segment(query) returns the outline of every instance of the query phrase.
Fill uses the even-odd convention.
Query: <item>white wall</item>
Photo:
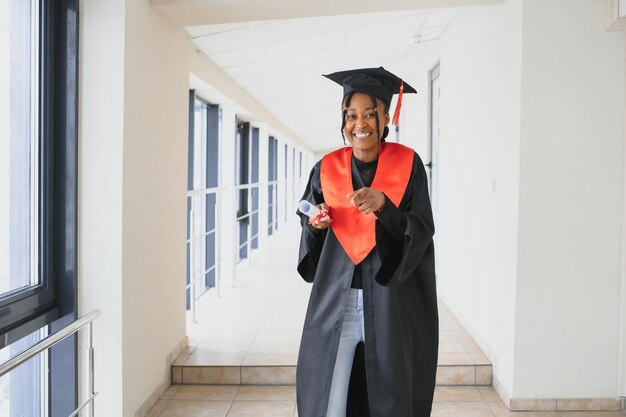
[[[79,316],[100,308],[103,315],[94,323],[95,371],[95,386],[100,393],[96,400],[96,415],[123,416],[123,403],[122,378],[123,374],[122,341],[122,216],[124,109],[125,8],[122,0],[104,2],[97,0],[83,0],[80,5],[80,61],[78,168],[78,296]]]
[[[127,1],[126,5],[124,130],[123,233],[123,301],[124,415],[132,415],[161,383],[170,379],[165,359],[185,337],[185,267],[186,212],[188,117],[188,54],[180,45],[188,41],[182,30],[172,28],[162,18],[151,11],[147,1]]]
[[[605,3],[600,1],[574,0],[551,1],[525,0],[523,9],[522,88],[520,163],[519,250],[516,324],[515,397],[612,397],[617,395],[617,372],[622,214],[622,194],[624,95],[624,52],[623,33],[605,31]]]
[[[621,274],[620,305],[620,338],[618,364],[618,395],[622,396],[626,396],[626,273],[626,244],[626,220],[626,204],[622,203],[622,244],[621,249],[622,253]],[[623,198],[626,197],[626,170],[622,169],[622,192]],[[623,150],[624,158],[626,162],[626,145]],[[626,115],[626,99],[623,113]],[[623,124],[626,132],[626,116]],[[624,54],[625,62],[626,68],[626,49]],[[626,81],[623,86],[626,87]],[[626,88],[625,90],[625,98],[626,96]]]
[[[440,61],[441,99],[440,121],[439,200],[435,231],[438,287],[440,296],[470,329],[494,364],[494,376],[508,394],[513,388],[515,282],[519,135],[519,116],[521,61],[521,2],[515,1],[496,6],[462,8],[435,48],[415,74],[406,80],[420,92],[417,96],[407,96],[401,121],[402,142],[415,147],[425,163],[429,161],[428,133],[429,121],[429,70]]]
[[[104,314],[95,324],[96,372],[96,389],[101,393],[96,400],[96,414],[108,416],[133,416],[154,400],[169,381],[169,361],[185,342],[185,236],[186,222],[188,95],[190,72],[233,100],[223,105],[223,127],[222,158],[234,160],[234,146],[236,103],[245,107],[253,121],[265,123],[268,128],[286,135],[291,134],[257,102],[205,57],[198,55],[186,34],[170,25],[150,8],[147,1],[102,1],[83,0],[81,4],[79,146],[79,302],[80,315],[98,307]],[[226,163],[221,174],[223,184],[234,184],[234,168]],[[223,271],[226,280],[234,275],[234,271]],[[234,209],[223,210],[223,215],[234,214]]]
[[[419,70],[408,81],[423,94],[408,98],[403,117],[403,141],[414,146],[428,162],[428,70],[441,61],[441,117],[439,212],[435,213],[438,268],[437,273],[440,295],[472,331],[494,364],[494,382],[506,398],[549,398],[616,397],[617,391],[619,303],[621,257],[624,100],[624,34],[604,30],[605,2],[571,1],[508,0],[501,5],[463,8]]]

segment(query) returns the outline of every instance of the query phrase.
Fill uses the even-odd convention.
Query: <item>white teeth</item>
[[[358,139],[364,139],[370,136],[371,133],[363,132],[357,132],[359,133],[354,133],[354,135],[353,136]]]

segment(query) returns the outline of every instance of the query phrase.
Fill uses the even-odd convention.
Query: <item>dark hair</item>
[[[357,91],[352,91],[345,96],[342,103],[342,121],[341,132],[344,144],[346,146],[346,141],[345,137],[344,130],[346,123],[347,107],[350,103],[352,97]],[[371,94],[365,93],[370,97],[376,113],[376,131],[378,138],[378,142],[384,142],[387,135],[389,131],[386,126],[381,138],[380,131],[379,121],[378,114],[378,104],[375,97]],[[389,113],[390,104],[381,99],[384,104],[384,109],[385,113]]]

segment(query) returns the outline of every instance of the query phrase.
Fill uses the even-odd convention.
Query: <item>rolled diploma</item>
[[[305,200],[303,200],[298,203],[298,208],[300,212],[306,215],[310,218],[314,218],[320,214],[320,210],[314,205]]]
[[[311,219],[317,217],[321,212],[316,206],[312,204],[305,200],[303,200],[298,203],[298,208],[300,212],[306,215]],[[325,214],[325,216],[319,219],[319,221],[325,221],[329,220],[329,216]]]

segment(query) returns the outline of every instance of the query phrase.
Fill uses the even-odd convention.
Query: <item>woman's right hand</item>
[[[325,229],[329,227],[332,222],[332,220],[328,215],[319,220],[314,220],[313,222],[309,223],[313,228],[320,229]],[[316,206],[321,212],[324,211],[328,211],[328,206],[324,203],[323,203]]]

